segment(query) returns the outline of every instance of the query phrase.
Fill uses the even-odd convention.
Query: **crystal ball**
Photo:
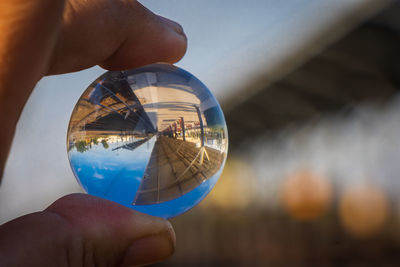
[[[211,190],[220,176],[226,159],[228,144],[227,129],[223,113],[216,99],[207,87],[191,74],[184,70],[170,64],[154,64],[127,71],[108,71],[92,83],[84,92],[78,101],[72,113],[67,134],[67,148],[69,161],[74,174],[85,191],[92,195],[114,201],[128,207],[148,214],[165,218],[170,218],[183,213],[199,203]]]

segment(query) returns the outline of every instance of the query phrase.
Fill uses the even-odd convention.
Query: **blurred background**
[[[184,28],[189,40],[188,54],[177,65],[193,73],[215,93],[225,113],[230,139],[230,150],[225,169],[215,188],[201,204],[185,214],[171,220],[177,234],[176,254],[161,266],[398,266],[400,259],[400,119],[400,2],[391,0],[308,0],[196,1],[174,0],[168,1],[142,0],[143,4],[155,12],[180,22]],[[4,222],[26,213],[41,210],[62,195],[81,191],[69,167],[66,150],[66,132],[71,111],[84,89],[105,70],[96,67],[81,72],[44,78],[35,89],[25,108],[20,120],[0,191],[0,223]]]

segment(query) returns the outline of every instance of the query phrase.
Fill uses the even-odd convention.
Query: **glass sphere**
[[[222,110],[216,99],[204,84],[191,74],[175,66],[167,64],[155,64],[127,71],[109,71],[102,75],[87,88],[78,101],[72,113],[67,134],[67,147],[69,160],[74,174],[84,189],[90,194],[117,202],[123,205],[148,214],[165,218],[174,217],[190,209],[201,201],[211,190],[220,176],[226,159],[228,144],[227,129]]]

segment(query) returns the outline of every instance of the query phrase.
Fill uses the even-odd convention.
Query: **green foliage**
[[[105,139],[104,138],[101,142],[104,148],[107,149],[109,148],[109,145]]]
[[[85,140],[81,140],[83,141],[79,141],[75,143],[75,146],[78,152],[82,153],[88,150],[88,148],[87,144]]]
[[[92,141],[94,145],[97,145],[98,143],[98,138],[96,137],[97,138],[93,138]]]

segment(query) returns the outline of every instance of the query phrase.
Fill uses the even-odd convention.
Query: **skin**
[[[137,2],[132,0],[0,0],[0,120],[2,127],[0,134],[0,172],[4,167],[5,163],[20,114],[34,86],[43,76],[76,71],[96,65],[112,70],[132,68],[156,62],[177,62],[186,52],[187,41],[182,29],[178,24],[154,14]],[[132,266],[153,263],[164,259],[173,253],[175,245],[175,234],[168,221],[140,213],[111,202],[88,195],[74,194],[62,198],[56,201],[44,211],[26,215],[0,226],[0,266]]]

